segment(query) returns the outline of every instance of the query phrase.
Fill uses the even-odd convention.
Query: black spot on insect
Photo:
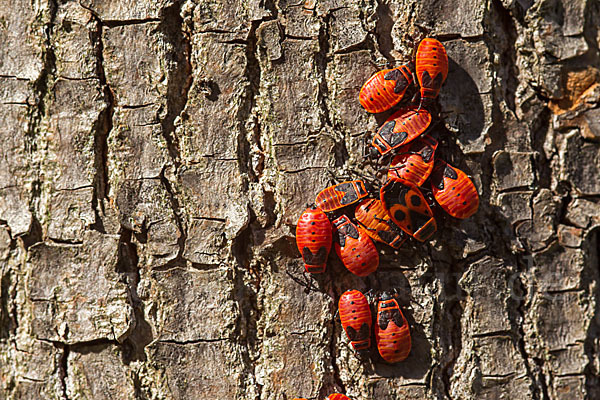
[[[419,196],[415,195],[414,195],[412,196],[411,197],[411,204],[416,207],[420,205],[421,203],[421,198]]]
[[[406,214],[401,210],[396,210],[395,214],[394,212],[395,219],[399,221],[403,221],[406,217]]]
[[[463,205],[466,205],[468,203],[465,201],[464,200]]]
[[[315,222],[313,221],[312,220],[311,225],[315,225]]]

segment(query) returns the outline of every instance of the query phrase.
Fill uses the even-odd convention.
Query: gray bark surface
[[[3,0],[0,4],[0,163],[0,399],[9,399],[320,399],[337,390],[355,399],[600,399],[599,279],[600,175],[600,3],[595,0],[306,1],[144,0]],[[378,272],[364,280],[351,275],[332,254],[327,272],[313,283],[319,288],[308,293],[301,284],[303,264],[295,245],[294,228],[300,213],[329,182],[331,170],[341,176],[360,166],[365,132],[374,130],[383,118],[366,114],[356,99],[362,83],[377,70],[373,63],[409,59],[413,47],[410,37],[424,28],[444,42],[450,59],[450,72],[439,97],[440,129],[447,131],[439,150],[445,159],[472,175],[481,197],[480,211],[466,221],[445,220],[430,243],[406,243],[397,254],[385,249]],[[334,314],[338,297],[345,289],[400,288],[414,343],[408,360],[396,365],[358,362]]]

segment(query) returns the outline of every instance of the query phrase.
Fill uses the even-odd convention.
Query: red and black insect
[[[433,235],[437,229],[437,226],[431,210],[424,196],[414,184],[399,177],[391,177],[385,182],[380,191],[380,197],[385,209],[387,209],[392,221],[404,231],[419,241],[424,241]]]
[[[388,170],[388,177],[398,177],[413,183],[417,186],[422,186],[432,172],[434,164],[434,155],[438,145],[438,142],[430,136],[423,136],[416,139],[409,144],[399,149],[400,154],[396,155],[393,159]]]
[[[315,204],[325,212],[329,212],[346,206],[354,203],[361,199],[366,197],[368,193],[364,183],[362,180],[355,180],[351,181],[347,181],[328,187],[317,194],[315,201]]]
[[[336,393],[334,393],[330,395],[324,400],[352,400],[347,396],[342,394]]]
[[[414,65],[411,61],[397,68],[379,71],[366,81],[359,94],[359,102],[368,113],[378,113],[386,111],[401,101],[408,87],[413,81]]]
[[[375,335],[377,346],[379,353],[384,360],[389,363],[396,363],[402,361],[408,357],[411,347],[411,339],[409,327],[396,298],[387,292],[383,292],[377,302],[377,321],[375,325]]]
[[[347,269],[355,275],[363,277],[368,275],[376,270],[379,264],[379,256],[376,248],[371,239],[363,228],[352,223],[347,216],[343,215],[333,221],[335,238],[334,243],[334,247],[337,254]]]
[[[423,105],[429,105],[438,95],[442,85],[446,79],[448,72],[448,59],[445,48],[438,40],[431,38],[426,38],[421,41],[418,47],[416,55],[416,75],[420,86],[421,100],[420,99],[419,111]]]
[[[355,211],[355,216],[357,220],[366,231],[371,238],[377,241],[387,244],[393,248],[398,249],[403,244],[406,239],[406,235],[391,219],[388,213],[383,206],[382,202],[378,199],[365,199],[359,203]]]
[[[442,160],[438,159],[435,164],[435,168],[431,178],[432,191],[435,198],[438,203],[447,213],[456,218],[463,219],[470,217],[477,211],[479,203],[479,197],[475,186],[471,180],[464,172],[457,168],[451,166]]]
[[[296,242],[305,264],[305,270],[310,273],[321,273],[325,271],[327,258],[331,248],[332,238],[332,225],[324,212],[319,208],[312,206],[306,210],[299,218],[296,229]]]
[[[407,144],[422,134],[429,126],[431,122],[431,114],[425,110],[418,112],[415,107],[410,107],[401,109],[392,115],[381,127],[373,138],[370,153],[371,157],[375,158],[379,155],[383,156],[400,147]]]
[[[369,303],[364,294],[357,290],[348,290],[342,294],[339,300],[339,314],[342,326],[351,342],[351,345],[361,358],[367,358],[371,344],[371,335],[372,317]]]

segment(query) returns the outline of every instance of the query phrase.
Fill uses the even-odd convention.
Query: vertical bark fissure
[[[104,202],[108,197],[109,188],[108,165],[108,139],[113,127],[113,119],[115,104],[115,100],[114,95],[107,81],[104,66],[103,23],[97,16],[92,13],[96,25],[94,30],[90,31],[90,37],[95,53],[96,60],[95,71],[97,78],[102,89],[106,105],[104,109],[99,113],[98,118],[95,122],[92,129],[94,133],[94,166],[95,174],[93,184],[94,192],[92,200],[92,205],[95,215],[95,223],[89,227],[102,233],[106,233],[103,224],[101,215],[104,207]]]
[[[178,139],[175,133],[176,125],[176,120],[181,114],[187,105],[189,93],[193,80],[191,57],[192,46],[189,33],[184,28],[184,21],[180,14],[181,10],[181,2],[177,1],[163,10],[157,30],[162,33],[165,39],[171,47],[170,51],[167,55],[169,61],[173,63],[174,67],[169,69],[168,76],[168,84],[166,98],[166,105],[161,107],[160,114],[164,115],[161,119],[162,134],[166,141],[169,154],[177,172],[181,163],[181,158]]]
[[[57,348],[62,350],[59,360],[58,370],[61,388],[61,393],[63,397],[63,400],[69,400],[67,384],[68,374],[68,359],[70,352],[70,346],[66,344],[55,342],[54,345]]]
[[[523,360],[527,375],[530,380],[530,387],[534,400],[543,400],[548,399],[547,389],[544,377],[541,370],[537,364],[534,368],[531,361],[535,362],[534,358],[529,355],[526,348],[526,337],[523,325],[527,317],[526,303],[528,295],[527,285],[519,278],[514,281],[519,286],[513,289],[519,291],[514,294],[520,298],[514,308],[519,318],[509,318],[512,328],[516,333],[518,350]]]

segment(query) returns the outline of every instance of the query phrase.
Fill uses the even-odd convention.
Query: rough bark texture
[[[146,0],[3,0],[0,4],[0,120],[2,124],[0,216],[0,399],[290,399],[296,396],[319,399],[337,390],[356,399],[600,399],[599,279],[600,175],[600,2],[593,0],[306,1]],[[382,117],[366,115],[356,99],[360,86],[376,69],[374,62],[406,60],[413,49],[410,37],[425,28],[444,42],[450,59],[450,74],[438,100],[445,140],[439,154],[473,176],[482,198],[478,214],[463,222],[445,220],[431,243],[406,243],[397,255],[387,249],[378,272],[367,279],[352,277],[332,255],[327,273],[315,280],[318,290],[307,293],[300,283],[303,267],[294,243],[294,225],[301,211],[330,180],[329,170],[343,176],[361,161],[364,132],[375,128]],[[348,348],[348,341],[333,317],[338,297],[345,289],[401,288],[413,337],[412,353],[405,362],[391,366],[378,362],[361,365]]]

